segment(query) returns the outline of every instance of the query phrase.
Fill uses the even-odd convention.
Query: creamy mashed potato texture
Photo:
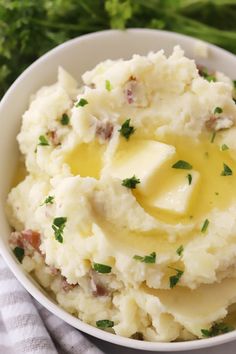
[[[21,130],[17,138],[26,168],[26,175],[19,177],[8,197],[8,213],[10,222],[14,229],[10,241],[13,251],[22,264],[57,301],[64,309],[90,324],[123,336],[151,341],[167,341],[195,339],[223,333],[233,329],[236,298],[236,114],[234,83],[222,73],[208,73],[186,57],[180,47],[175,47],[169,58],[161,51],[144,56],[134,55],[131,60],[104,61],[83,75],[83,85],[79,87],[75,79],[59,67],[57,84],[41,88],[32,98],[28,110],[24,113]]]

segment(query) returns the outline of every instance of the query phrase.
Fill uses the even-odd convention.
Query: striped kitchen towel
[[[29,294],[20,284],[0,256],[0,354],[67,354],[102,354],[102,352],[91,343],[80,332],[49,312],[36,301]]]

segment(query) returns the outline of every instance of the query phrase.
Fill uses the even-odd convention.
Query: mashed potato
[[[14,252],[23,265],[57,300],[60,306],[89,324],[112,331],[122,336],[153,341],[187,340],[220,334],[232,329],[232,310],[236,301],[236,138],[236,109],[233,82],[221,73],[208,74],[197,67],[194,61],[187,58],[179,47],[175,47],[171,56],[167,58],[162,51],[144,56],[135,55],[129,60],[105,61],[83,75],[84,85],[78,89],[77,82],[60,67],[57,83],[39,90],[32,98],[28,110],[24,113],[21,130],[17,138],[25,161],[27,175],[10,193],[8,199],[8,213],[10,222],[15,230],[10,240]]]

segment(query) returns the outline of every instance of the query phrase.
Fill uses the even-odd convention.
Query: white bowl
[[[126,31],[104,31],[83,36],[64,43],[43,56],[34,63],[15,81],[2,100],[0,104],[1,129],[0,150],[0,164],[1,168],[0,181],[0,230],[1,234],[0,243],[0,251],[6,262],[20,282],[29,292],[35,298],[50,311],[74,327],[93,336],[109,342],[128,347],[152,351],[180,351],[208,347],[228,342],[236,339],[236,331],[212,338],[186,342],[166,343],[159,343],[133,340],[108,333],[84,323],[63,310],[51,299],[47,295],[34,280],[22,270],[9,248],[8,241],[10,230],[4,211],[6,198],[11,186],[11,182],[17,166],[18,154],[16,136],[20,127],[21,117],[28,104],[30,95],[44,85],[51,84],[56,81],[58,65],[62,66],[79,80],[82,73],[91,68],[101,61],[107,59],[129,58],[134,54],[146,54],[150,51],[155,51],[163,48],[167,54],[171,53],[174,45],[180,44],[188,57],[196,58],[198,63],[213,69],[218,69],[234,79],[236,63],[236,56],[229,53],[215,46],[209,44],[209,57],[204,59],[194,57],[194,47],[197,39],[170,32],[141,29],[134,29]]]

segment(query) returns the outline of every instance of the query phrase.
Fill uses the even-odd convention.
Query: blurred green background
[[[22,71],[32,62],[48,50],[69,39],[87,33],[111,28],[120,29],[131,27],[138,27],[169,30],[193,36],[208,41],[224,48],[236,54],[236,0],[204,0],[200,1],[190,0],[0,0],[0,98],[9,86]]]

